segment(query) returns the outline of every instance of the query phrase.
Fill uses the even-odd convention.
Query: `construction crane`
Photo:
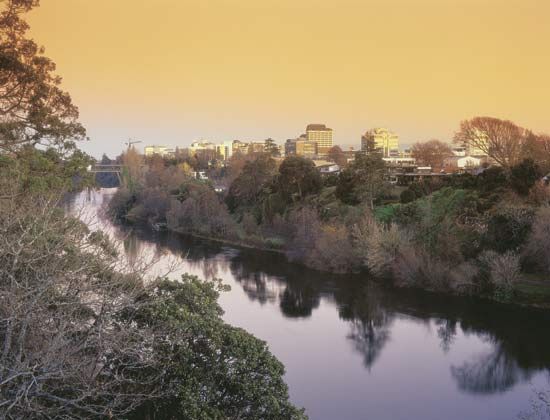
[[[132,145],[136,144],[141,143],[141,141],[135,140],[134,141],[131,137],[130,139],[129,137],[128,142],[123,143],[128,146],[128,148],[129,150],[131,146],[132,148]]]

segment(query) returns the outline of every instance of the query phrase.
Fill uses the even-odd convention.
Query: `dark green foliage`
[[[352,205],[367,201],[372,209],[375,202],[381,198],[389,185],[386,181],[386,170],[384,161],[379,153],[373,151],[368,153],[357,153],[353,162],[341,173],[337,187],[336,195],[342,202]]]
[[[417,197],[415,193],[412,189],[409,188],[405,190],[400,194],[400,202],[404,204],[409,203],[415,200]]]
[[[477,187],[480,191],[489,192],[499,189],[505,188],[507,184],[507,178],[505,170],[501,167],[497,166],[492,166],[481,173],[477,178]]]
[[[317,193],[321,190],[322,184],[322,180],[319,172],[315,167],[314,163],[309,159],[299,156],[291,156],[286,158],[281,164],[279,168],[279,174],[277,180],[277,186],[283,197],[289,202],[299,201],[304,199],[308,195]]]
[[[275,162],[269,154],[260,154],[253,160],[246,162],[241,173],[232,183],[226,197],[226,203],[230,211],[234,212],[246,210],[258,205],[261,200],[262,193],[268,182],[272,179],[275,174],[276,168]]]
[[[344,170],[340,175],[338,180],[336,192],[336,196],[344,203],[350,205],[358,205],[361,201],[357,193],[356,192],[355,177],[354,173],[350,170]]]
[[[220,291],[225,290],[221,283],[200,281],[196,276],[184,275],[179,282],[164,280],[160,281],[152,291],[140,299],[147,303],[132,317],[150,328],[166,332],[159,336],[154,350],[162,359],[166,360],[164,380],[170,390],[155,405],[154,409],[150,407],[144,413],[154,414],[155,418],[224,419],[230,418],[255,419],[305,419],[304,413],[292,406],[288,399],[288,390],[283,380],[284,367],[269,351],[266,344],[239,328],[231,327],[220,318],[223,312],[217,302]]]
[[[511,250],[516,250],[525,242],[531,230],[531,226],[534,219],[534,212],[531,208],[510,207],[506,207],[499,210],[490,216],[487,222],[487,230],[483,238],[483,246],[489,249],[493,249],[501,253]]]
[[[352,206],[359,204],[361,201],[358,194],[356,193],[355,184],[355,176],[351,170],[344,170],[338,178],[338,182],[336,186],[336,196],[343,203],[348,204]]]
[[[531,159],[524,159],[522,162],[512,167],[510,171],[510,185],[514,191],[521,195],[526,196],[537,180],[541,178],[542,174],[537,164]]]

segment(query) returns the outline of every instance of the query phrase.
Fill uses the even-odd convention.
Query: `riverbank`
[[[545,330],[550,312],[497,303],[473,297],[460,297],[411,289],[395,288],[367,280],[368,275],[336,275],[309,269],[299,264],[289,263],[281,253],[258,251],[249,246],[241,247],[172,231],[156,232],[136,223],[133,229],[117,236],[132,244],[123,248],[130,258],[141,253],[159,255],[158,271],[162,272],[177,259],[181,270],[207,279],[220,278],[232,289],[219,297],[226,322],[250,332],[268,343],[270,349],[285,365],[291,399],[297,405],[305,407],[311,418],[318,420],[346,419],[351,420],[370,416],[381,420],[440,419],[442,407],[454,407],[446,411],[446,419],[483,418],[516,419],[516,413],[528,409],[531,387],[546,384],[545,368],[550,362],[548,349],[550,345]],[[409,397],[419,390],[418,375],[422,375],[422,407]],[[396,386],[401,392],[395,397]]]
[[[113,219],[139,224],[161,224],[174,231],[240,246],[283,253],[289,260],[317,270],[340,274],[367,272],[381,281],[402,288],[413,288],[455,295],[474,295],[502,302],[543,307],[549,306],[550,272],[550,187],[543,184],[517,188],[517,181],[501,167],[490,168],[476,176],[466,174],[449,177],[442,181],[412,185],[397,198],[383,178],[378,180],[386,192],[382,193],[387,200],[368,200],[370,193],[361,188],[364,171],[384,165],[373,157],[357,156],[347,173],[335,178],[322,178],[309,159],[289,157],[278,164],[268,155],[259,155],[246,162],[227,190],[220,193],[211,183],[189,177],[179,165],[168,165],[160,158],[129,187],[119,189],[109,204],[109,213]],[[524,280],[526,274],[540,276],[535,283]]]
[[[550,278],[545,277],[544,275],[522,274],[521,278],[515,286],[515,300],[507,301],[500,300],[489,294],[465,294],[446,292],[428,287],[408,287],[408,289],[421,291],[442,296],[449,296],[462,297],[472,296],[480,299],[507,305],[534,308],[547,311],[550,310]],[[194,238],[245,249],[266,253],[273,253],[282,256],[290,263],[297,264],[320,273],[328,273],[338,276],[345,276],[348,274],[358,274],[357,272],[353,273],[332,273],[329,271],[317,269],[309,266],[298,260],[290,260],[287,254],[284,250],[265,247],[253,244],[249,242],[227,239],[195,233],[189,232],[182,229],[172,229],[168,228],[167,231],[186,237]],[[392,279],[373,276],[369,274],[369,280],[390,287],[398,289],[406,288],[398,286]],[[152,232],[151,224],[143,223],[138,223],[134,225]]]

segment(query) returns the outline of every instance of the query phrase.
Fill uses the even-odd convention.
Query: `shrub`
[[[407,189],[403,191],[402,191],[400,195],[400,202],[404,204],[412,202],[417,198],[415,193],[411,189]]]
[[[550,274],[550,208],[544,207],[538,210],[535,216],[535,218],[523,252],[523,256],[525,260],[525,265]]]
[[[494,289],[494,297],[499,300],[508,301],[512,298],[515,284],[519,281],[521,276],[520,269],[520,257],[515,251],[508,251],[502,254],[490,250],[484,252],[479,258],[485,270],[489,280]]]
[[[373,274],[381,276],[387,274],[390,270],[402,248],[409,244],[409,236],[400,231],[396,224],[391,224],[388,228],[384,228],[374,222],[370,231],[370,234],[367,239],[367,249],[366,262],[369,269]]]
[[[311,267],[322,270],[339,273],[352,272],[357,270],[360,264],[355,254],[347,229],[341,225],[324,225],[315,240],[314,245],[306,258],[306,264]]]
[[[490,216],[487,222],[487,230],[483,238],[483,246],[501,253],[511,250],[517,249],[525,242],[530,231],[534,216],[533,209],[522,207],[505,207],[500,209]]]
[[[513,190],[519,194],[519,195],[526,196],[534,185],[541,175],[538,165],[531,159],[524,159],[522,162],[512,167],[510,173],[510,184]]]

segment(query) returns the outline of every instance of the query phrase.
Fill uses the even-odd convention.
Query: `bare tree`
[[[442,168],[445,158],[451,156],[452,152],[449,144],[434,139],[426,142],[418,142],[412,146],[411,153],[413,158],[415,158],[417,162],[435,168]]]
[[[454,135],[454,142],[475,150],[476,149],[486,155],[505,168],[509,168],[520,161],[522,157],[522,146],[525,140],[527,132],[525,129],[508,120],[503,120],[490,117],[477,117],[461,122],[459,131]]]
[[[99,232],[90,231],[83,222],[65,217],[57,205],[58,196],[45,196],[0,201],[0,334],[2,345],[0,349],[0,410],[9,418],[47,417],[66,418],[123,415],[149,399],[157,397],[162,369],[153,351],[155,332],[146,328],[138,328],[133,321],[120,315],[136,306],[136,297],[145,290],[139,270],[121,266],[116,250],[106,236]]]

